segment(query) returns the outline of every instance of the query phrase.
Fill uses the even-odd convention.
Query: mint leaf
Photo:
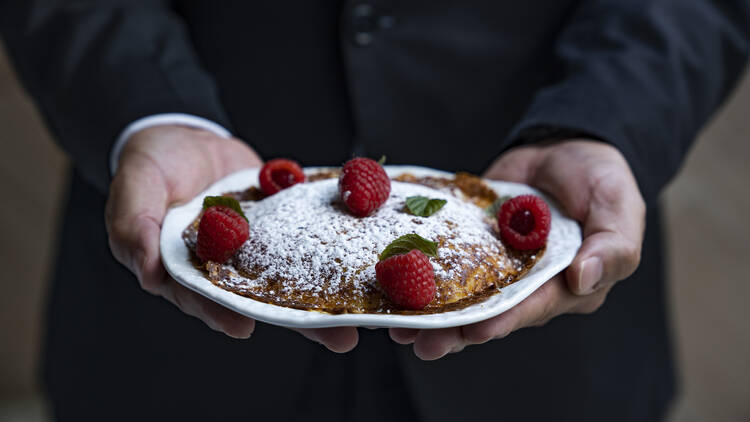
[[[203,205],[204,210],[212,206],[225,206],[230,208],[237,212],[241,217],[248,221],[239,203],[235,198],[227,196],[208,196],[204,198]]]
[[[502,196],[495,200],[491,205],[486,208],[485,207],[485,212],[491,217],[496,217],[497,213],[500,209],[503,203],[512,197],[505,195],[507,196]]]
[[[406,254],[412,250],[417,249],[424,253],[426,255],[432,257],[437,257],[437,244],[414,233],[399,237],[386,247],[383,252],[379,256],[379,260],[382,261],[396,255]]]
[[[424,217],[429,217],[441,209],[448,201],[441,199],[432,199],[420,196],[407,197],[405,202],[408,210],[414,215]]]

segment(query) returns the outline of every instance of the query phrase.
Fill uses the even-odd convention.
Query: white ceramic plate
[[[199,213],[205,196],[246,189],[251,185],[257,185],[259,169],[246,169],[230,175],[218,182],[186,204],[171,209],[167,214],[163,223],[160,242],[162,259],[168,273],[177,281],[196,292],[239,313],[255,319],[276,325],[301,328],[312,328],[342,326],[432,328],[440,328],[464,325],[484,320],[502,313],[520,302],[551,278],[570,264],[582,242],[580,228],[576,222],[564,216],[552,201],[546,197],[551,209],[551,227],[546,250],[543,256],[525,276],[483,302],[455,311],[424,315],[360,314],[332,314],[294,309],[260,302],[217,287],[192,265],[188,250],[181,237],[181,233]],[[539,191],[525,185],[487,180],[488,184],[501,196],[532,193],[545,197]],[[453,177],[450,173],[421,167],[407,166],[384,166],[390,177],[406,172],[419,176],[442,176]],[[306,168],[306,172],[316,170]]]

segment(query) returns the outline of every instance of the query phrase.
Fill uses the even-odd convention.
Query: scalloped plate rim
[[[459,310],[425,315],[373,314],[334,314],[296,309],[265,303],[230,292],[213,284],[198,270],[191,263],[188,250],[181,237],[181,233],[199,212],[203,196],[220,194],[227,191],[244,189],[256,183],[259,168],[248,168],[231,174],[220,180],[188,202],[171,208],[167,213],[163,222],[160,243],[162,261],[167,272],[182,285],[214,301],[239,313],[263,322],[293,328],[317,328],[341,326],[357,326],[373,328],[394,327],[435,329],[459,326],[474,323],[496,316],[516,305],[570,264],[581,244],[581,231],[577,223],[565,216],[548,196],[531,187],[516,183],[484,179],[499,195],[533,193],[542,196],[550,205],[552,213],[552,224],[546,252],[531,270],[523,277],[486,300]],[[391,177],[406,172],[419,176],[454,176],[449,172],[416,166],[386,165],[385,169]],[[305,173],[335,167],[307,167]],[[561,231],[564,236],[561,242],[556,241]]]

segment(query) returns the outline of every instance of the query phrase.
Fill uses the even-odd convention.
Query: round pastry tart
[[[415,167],[384,166],[391,184],[386,196],[365,215],[357,215],[350,204],[358,192],[347,184],[339,169],[305,169],[305,177],[268,196],[259,188],[258,169],[249,169],[229,176],[189,203],[169,211],[162,229],[162,258],[168,272],[181,283],[218,302],[250,317],[284,326],[311,327],[351,325],[431,328],[460,325],[488,318],[513,306],[570,263],[582,241],[577,224],[563,216],[553,205],[547,215],[548,240],[540,247],[524,250],[511,246],[501,235],[497,217],[499,206],[505,198],[537,191],[522,185],[490,181],[466,174],[453,174]],[[246,238],[224,263],[200,258],[196,251],[200,238],[203,196],[220,195],[236,199],[247,222]],[[421,290],[400,284],[386,284],[375,268],[394,256],[401,256],[404,283],[417,278],[433,285]],[[402,258],[412,249],[420,249],[422,268]],[[423,304],[415,307],[399,299],[422,295]]]

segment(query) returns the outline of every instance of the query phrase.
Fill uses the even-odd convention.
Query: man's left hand
[[[402,344],[413,344],[415,354],[423,360],[435,360],[449,353],[461,351],[464,347],[504,337],[514,331],[525,327],[542,325],[556,316],[571,313],[592,313],[601,306],[613,285],[633,273],[639,264],[645,224],[645,204],[629,166],[618,150],[603,142],[584,140],[571,140],[542,146],[524,146],[509,151],[498,158],[484,174],[485,178],[524,183],[540,189],[552,195],[572,218],[582,224],[583,244],[569,267],[542,286],[518,305],[493,318],[466,326],[431,330],[393,328],[389,330],[392,340]]]

